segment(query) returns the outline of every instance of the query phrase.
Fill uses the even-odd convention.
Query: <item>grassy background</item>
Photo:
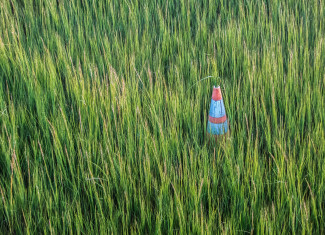
[[[0,230],[6,233],[134,233],[218,233],[222,232],[241,233],[324,233],[325,181],[325,2],[321,0],[256,1],[170,0],[141,1],[115,0],[0,0]],[[221,85],[231,132],[226,141],[209,142],[205,131],[213,85]],[[208,76],[214,77],[196,83],[201,79]]]

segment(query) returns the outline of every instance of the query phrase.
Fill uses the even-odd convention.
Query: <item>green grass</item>
[[[54,233],[158,233],[285,233],[325,233],[325,26],[325,2],[321,0],[256,1],[210,0],[102,0],[0,0],[0,232],[17,234]],[[227,139],[214,142],[208,139],[206,127],[213,85],[221,85],[231,131]],[[196,83],[207,76],[213,77]]]

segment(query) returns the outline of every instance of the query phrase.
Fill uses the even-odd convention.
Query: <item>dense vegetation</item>
[[[325,186],[325,4],[323,0],[252,1],[219,0],[102,0],[0,0],[0,230],[4,233],[142,233],[282,233],[324,233]],[[213,84],[221,86],[231,130],[230,135],[217,141],[209,141],[206,128]]]

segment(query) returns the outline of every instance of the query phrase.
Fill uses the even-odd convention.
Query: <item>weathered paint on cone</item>
[[[222,135],[228,132],[228,123],[226,114],[224,104],[222,97],[220,86],[216,87],[214,85],[213,89],[211,103],[210,107],[209,118],[207,126],[207,130],[209,134],[216,135]]]

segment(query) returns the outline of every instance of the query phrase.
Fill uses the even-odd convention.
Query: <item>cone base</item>
[[[226,134],[222,135],[216,135],[210,134],[208,133],[207,135],[208,145],[216,146],[215,145],[218,141],[219,143],[221,142],[225,143],[229,137],[230,133],[230,132],[229,130]]]
[[[228,129],[228,121],[226,120],[225,122],[218,124],[212,123],[209,121],[208,120],[207,130],[209,134],[216,135],[222,135],[227,133]]]

